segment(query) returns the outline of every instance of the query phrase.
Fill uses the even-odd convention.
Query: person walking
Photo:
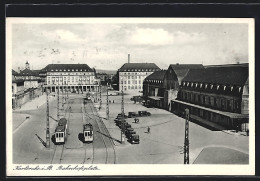
[[[150,133],[150,127],[148,125],[147,132],[148,133]]]

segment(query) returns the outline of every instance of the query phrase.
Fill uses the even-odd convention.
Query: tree
[[[112,77],[112,85],[114,90],[119,90],[119,71],[115,72],[117,73]]]

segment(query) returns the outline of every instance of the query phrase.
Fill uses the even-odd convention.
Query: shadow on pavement
[[[46,146],[46,142],[45,142],[36,134],[35,134],[40,141],[43,145],[45,148]]]
[[[84,137],[83,133],[79,133],[78,135],[78,139],[83,143],[84,143]]]
[[[99,133],[109,138],[118,142],[119,143],[121,143],[121,141],[114,138],[112,138],[112,137],[100,132],[101,131],[96,131]]]

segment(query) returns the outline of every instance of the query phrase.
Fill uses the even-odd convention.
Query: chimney
[[[128,63],[130,63],[130,54],[128,54]]]

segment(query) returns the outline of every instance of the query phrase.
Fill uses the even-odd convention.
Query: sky
[[[15,71],[19,67],[23,69],[27,60],[30,64],[31,69],[42,69],[47,65],[53,63],[86,63],[92,68],[108,70],[117,70],[128,61],[128,54],[130,54],[130,62],[135,63],[154,63],[162,69],[167,69],[170,64],[199,64],[208,65],[240,63],[244,63],[248,62],[248,24],[214,23],[114,23],[31,23],[17,23],[12,24],[12,67]]]

